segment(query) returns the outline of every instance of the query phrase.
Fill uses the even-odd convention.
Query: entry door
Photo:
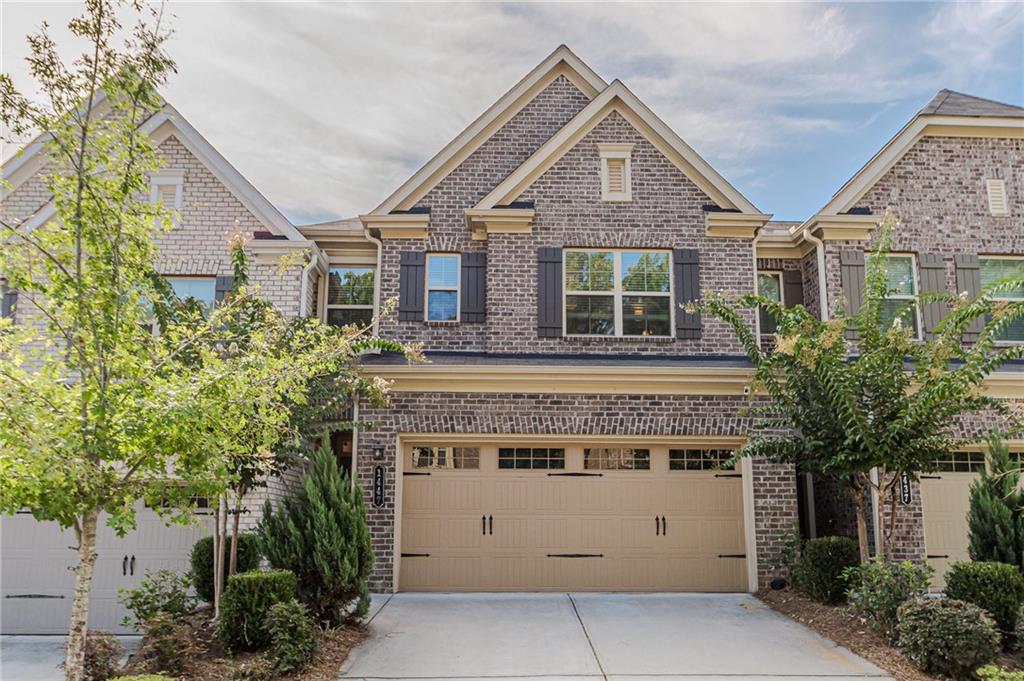
[[[65,634],[69,623],[74,576],[70,569],[77,563],[77,555],[72,548],[77,543],[72,530],[61,531],[55,522],[39,522],[27,513],[0,517],[0,555],[3,561],[0,576],[0,631],[5,634]],[[141,507],[137,512],[137,529],[121,539],[105,524],[106,516],[102,514],[97,534],[97,556],[91,593],[89,627],[117,633],[135,633],[132,629],[123,627],[121,622],[127,613],[118,601],[118,589],[136,588],[147,570],[168,569],[182,574],[189,569],[191,548],[195,542],[212,531],[211,517],[200,516],[196,525],[167,527],[154,511]]]
[[[573,446],[551,447],[518,444],[460,448],[408,447],[404,458],[400,589],[438,591],[743,591],[746,587],[741,481],[739,472],[717,470],[700,460],[702,450]]]

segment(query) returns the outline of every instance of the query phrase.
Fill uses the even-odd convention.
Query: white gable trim
[[[153,137],[154,144],[158,146],[169,137],[173,136],[177,139],[208,168],[211,172],[242,204],[272,231],[296,241],[306,241],[292,223],[279,211],[246,179],[179,113],[168,103],[163,109],[144,124],[143,129]]]
[[[607,87],[607,83],[574,54],[568,47],[562,45],[507,92],[374,210],[370,215],[385,215],[397,210],[408,210],[511,118],[522,109],[553,81],[560,76],[565,76],[591,100]]]
[[[852,208],[918,141],[927,136],[943,136],[1002,137],[1019,138],[1024,137],[1024,119],[1014,118],[926,115],[918,115],[899,132],[850,179],[841,187],[827,204],[798,228],[797,232],[810,228],[817,222],[826,217],[841,215]]]
[[[620,81],[616,80],[476,205],[475,209],[486,209],[509,204],[517,198],[540,176],[613,111],[618,112],[722,208],[735,209],[748,214],[759,214],[758,210],[645,105]]]

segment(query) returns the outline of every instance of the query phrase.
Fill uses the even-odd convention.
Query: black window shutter
[[[943,292],[947,290],[946,281],[946,264],[942,254],[922,253],[918,255],[921,290],[923,292]],[[946,304],[940,301],[926,303],[922,305],[922,314],[925,337],[930,339],[935,337],[934,330],[948,312],[948,308]]]
[[[954,259],[956,270],[957,294],[965,293],[970,300],[977,298],[981,291],[980,264],[979,256],[972,254],[955,254]],[[973,342],[977,340],[984,326],[984,318],[975,318],[967,328],[963,335],[964,341]]]
[[[537,283],[537,313],[538,337],[559,337],[563,335],[563,303],[562,298],[563,276],[563,257],[561,248],[538,248]]]
[[[461,287],[460,318],[462,322],[484,322],[486,318],[486,253],[471,252],[461,254]]]
[[[786,307],[793,307],[804,304],[803,285],[803,275],[801,270],[783,270],[783,298]]]
[[[16,312],[18,292],[15,290],[10,290],[5,283],[0,286],[0,314],[0,318],[13,318]]]
[[[700,284],[699,251],[695,249],[673,249],[673,259],[675,282],[675,301],[676,337],[686,339],[697,339],[701,337],[701,313],[690,313],[679,307],[700,299]]]
[[[233,275],[224,275],[222,276],[217,276],[215,286],[215,301],[219,303],[222,302],[231,291],[233,287]]]
[[[424,321],[425,271],[426,253],[421,251],[408,251],[400,253],[400,288],[398,317],[400,321]]]
[[[846,306],[847,314],[856,314],[859,310],[862,303],[865,284],[865,259],[863,251],[855,250],[845,250],[840,252],[841,278],[841,283],[843,294],[846,300]],[[858,339],[857,329],[847,327],[845,336],[849,339]]]

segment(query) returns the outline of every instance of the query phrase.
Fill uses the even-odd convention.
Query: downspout
[[[802,238],[815,245],[817,264],[819,303],[819,313],[822,321],[829,321],[829,313],[827,301],[825,261],[824,243],[821,239],[813,235],[810,230],[804,229]]]
[[[379,320],[378,316],[380,311],[380,288],[383,244],[381,240],[373,236],[368,228],[364,227],[364,234],[366,238],[377,246],[377,251],[376,270],[374,280],[374,316],[372,330],[375,336],[379,334]]]
[[[309,263],[302,269],[302,280],[300,286],[300,305],[299,316],[310,316],[308,313],[308,300],[309,276],[315,266],[319,265],[319,250],[315,243],[312,243],[312,248],[310,251],[310,258]]]

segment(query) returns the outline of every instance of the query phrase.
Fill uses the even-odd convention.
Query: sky
[[[807,219],[943,87],[1017,105],[1024,105],[1024,3],[883,3],[489,4],[290,2],[171,2],[166,6],[174,34],[167,47],[178,66],[163,94],[226,158],[297,225],[345,217],[371,210],[561,43],[566,44],[608,82],[618,78],[754,204],[782,221]],[[78,3],[0,1],[0,65],[27,94],[35,89],[24,66],[25,36],[47,20],[56,39],[74,54],[64,26],[82,9]]]

